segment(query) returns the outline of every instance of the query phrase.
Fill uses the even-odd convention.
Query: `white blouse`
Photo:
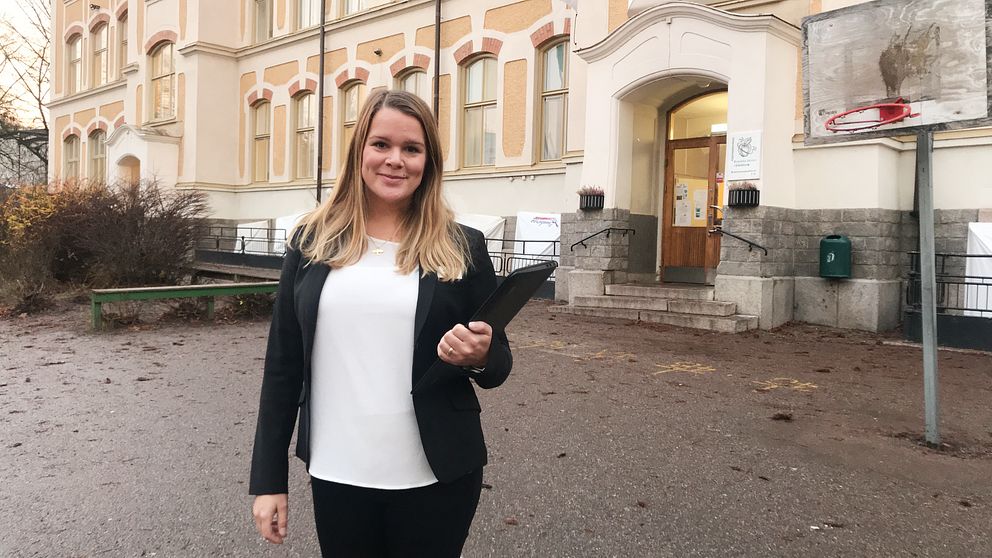
[[[356,264],[331,271],[323,286],[319,302],[312,359],[311,410],[311,457],[308,473],[319,479],[362,487],[385,489],[404,489],[424,486],[438,482],[427,461],[420,437],[411,394],[415,312],[419,285],[419,270],[403,276],[394,268],[398,244],[372,239],[368,250]]]

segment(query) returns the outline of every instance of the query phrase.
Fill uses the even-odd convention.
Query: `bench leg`
[[[212,320],[214,317],[215,299],[211,296],[207,298],[207,318]]]
[[[102,303],[91,300],[92,324],[94,330],[102,330]]]

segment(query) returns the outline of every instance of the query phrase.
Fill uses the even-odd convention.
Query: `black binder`
[[[484,321],[492,327],[494,334],[504,331],[509,323],[554,271],[558,264],[553,261],[547,261],[517,269],[511,272],[473,315],[470,321]],[[437,359],[428,369],[413,388],[411,393],[417,394],[446,377],[464,376],[466,371]]]

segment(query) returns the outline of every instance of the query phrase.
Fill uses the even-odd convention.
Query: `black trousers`
[[[404,557],[459,558],[480,498],[483,471],[479,469],[451,483],[440,483],[413,489],[391,490],[364,488],[311,478],[317,533],[322,555],[326,558],[397,558]]]

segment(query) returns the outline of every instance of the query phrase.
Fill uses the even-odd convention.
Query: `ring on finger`
[[[450,356],[454,353],[454,348],[450,346],[449,347],[447,351],[447,355]]]

